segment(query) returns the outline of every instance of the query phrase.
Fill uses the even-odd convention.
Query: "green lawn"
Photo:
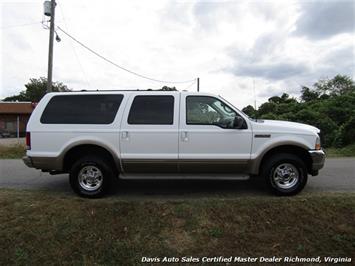
[[[22,158],[25,154],[26,153],[25,146],[20,144],[16,144],[10,146],[0,145],[0,159],[17,159]]]
[[[326,150],[328,158],[329,157],[354,157],[355,155],[355,144],[352,144],[342,148],[327,148]]]
[[[318,256],[346,256],[355,258],[355,193],[343,194],[326,193],[322,194],[304,195],[289,198],[265,196],[230,199],[160,200],[125,201],[113,197],[104,199],[90,200],[65,194],[1,189],[0,194],[0,265],[18,264],[23,265],[29,264],[38,265],[53,264],[98,265],[133,265],[140,264],[142,256],[150,257],[179,256],[297,256],[301,257]]]

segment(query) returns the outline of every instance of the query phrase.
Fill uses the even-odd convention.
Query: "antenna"
[[[254,101],[255,118],[256,122],[257,120],[257,109],[256,100],[255,85],[255,80],[253,77],[253,87]]]

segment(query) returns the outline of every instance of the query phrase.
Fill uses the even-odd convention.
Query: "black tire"
[[[264,178],[268,187],[273,194],[280,196],[289,196],[294,195],[300,192],[305,186],[307,182],[308,177],[307,170],[306,166],[302,159],[295,155],[286,153],[276,154],[267,159],[262,166],[262,175]]]
[[[72,166],[70,170],[69,177],[69,181],[72,188],[74,192],[83,197],[90,198],[97,198],[101,197],[106,194],[115,175],[113,169],[112,165],[106,161],[102,158],[95,156],[86,156],[76,161]],[[86,178],[82,177],[86,175]]]

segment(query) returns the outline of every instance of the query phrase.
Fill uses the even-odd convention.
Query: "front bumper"
[[[310,168],[312,176],[313,175],[317,175],[318,174],[318,170],[324,167],[325,159],[326,156],[324,151],[322,150],[310,150],[308,151],[311,157],[312,161],[311,170]]]
[[[29,168],[34,168],[33,162],[31,158],[32,157],[24,156],[22,159],[26,166],[31,167]]]

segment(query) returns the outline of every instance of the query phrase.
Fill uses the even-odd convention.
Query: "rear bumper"
[[[33,163],[31,157],[26,156],[25,155],[22,159],[26,166],[31,167],[29,168],[34,168]]]
[[[45,171],[50,170],[54,170],[61,171],[62,169],[62,161],[57,157],[38,157],[24,156],[22,159],[25,164],[29,167],[32,168],[41,169]]]
[[[311,157],[312,161],[311,170],[310,168],[312,176],[313,175],[317,175],[319,170],[320,169],[324,167],[325,159],[326,156],[324,151],[322,150],[310,150],[309,153]]]

